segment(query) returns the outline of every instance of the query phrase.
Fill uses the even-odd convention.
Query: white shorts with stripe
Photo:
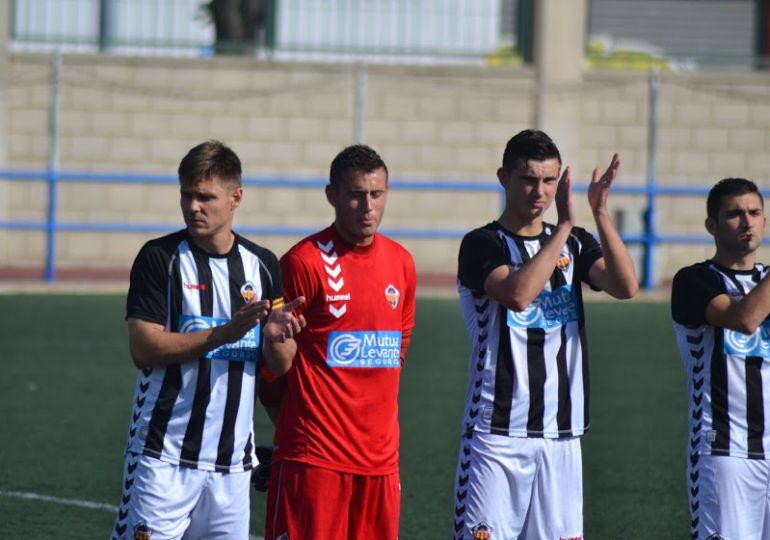
[[[166,540],[177,539],[228,539],[247,540],[249,530],[249,492],[251,471],[228,473],[204,471],[170,464],[154,458],[135,454],[127,454],[125,462],[123,492],[117,519],[111,534],[111,540],[138,539]]]
[[[509,437],[476,432],[462,439],[455,486],[455,519],[453,532],[455,540],[500,539],[538,540],[545,539],[582,539],[583,529],[582,458],[579,438],[557,439]]]
[[[690,501],[692,536],[693,540],[761,540],[770,538],[770,461],[749,459],[740,457],[701,455],[695,458],[696,454],[688,460],[688,493]]]

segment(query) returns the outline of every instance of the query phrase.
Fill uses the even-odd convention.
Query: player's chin
[[[358,227],[358,235],[362,237],[369,237],[374,236],[377,230],[378,226],[379,225],[375,222],[372,223],[362,224]]]
[[[194,238],[200,238],[205,237],[209,235],[208,227],[202,224],[191,223],[187,225],[187,231],[190,236]]]

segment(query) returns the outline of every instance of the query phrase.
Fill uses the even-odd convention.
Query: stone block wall
[[[243,161],[245,175],[325,179],[332,156],[354,139],[355,65],[340,64],[281,63],[250,59],[165,59],[67,55],[62,66],[60,129],[60,168],[66,171],[174,174],[184,152],[202,140],[215,137],[232,145]],[[368,69],[364,138],[386,158],[392,178],[435,179],[496,185],[495,173],[508,137],[536,122],[536,81],[530,69],[370,65]],[[662,74],[658,126],[658,180],[661,184],[707,186],[723,176],[747,176],[765,187],[770,160],[770,88],[765,74]],[[646,179],[648,90],[646,73],[587,72],[582,83],[552,88],[549,106],[569,112],[575,140],[555,141],[566,150],[564,161],[574,166],[576,183],[586,183],[594,166],[606,166],[614,150],[622,154],[621,183],[640,186]],[[44,171],[48,158],[48,112],[50,104],[50,57],[16,52],[9,57],[9,74],[0,90],[6,122],[6,161],[0,168]],[[59,219],[69,222],[180,225],[177,189],[172,185],[68,183],[59,186]],[[392,190],[383,229],[470,229],[497,217],[502,204],[497,192],[408,191]],[[248,188],[236,225],[320,228],[331,222],[333,214],[320,188]],[[128,268],[141,243],[155,234],[60,232],[57,241],[57,264],[63,268]],[[0,220],[42,220],[46,214],[46,186],[40,182],[0,181]],[[704,200],[693,198],[659,198],[658,225],[661,234],[703,234]],[[0,267],[41,267],[45,250],[44,235],[36,231],[0,231]],[[420,272],[454,273],[459,239],[400,239],[414,254]],[[655,274],[665,282],[675,269],[711,251],[708,246],[678,246],[660,248]],[[637,225],[646,202],[640,196],[615,196],[610,204]],[[254,239],[280,253],[299,238],[286,235]],[[579,224],[593,229],[584,195],[577,195]]]

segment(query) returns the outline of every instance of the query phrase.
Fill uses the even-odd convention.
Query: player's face
[[[351,244],[365,246],[371,244],[383,216],[387,199],[388,185],[386,173],[383,167],[367,173],[357,172],[350,175],[336,186],[328,185],[326,191],[327,199],[335,210],[335,226],[340,235]]]
[[[498,178],[506,193],[506,205],[522,223],[530,223],[542,218],[542,216],[550,206],[555,195],[559,179],[560,163],[558,159],[552,158],[542,161],[529,160],[519,162],[513,170],[506,171],[502,168],[498,170]]]
[[[737,255],[755,252],[762,243],[766,221],[762,201],[756,193],[748,193],[741,195],[727,197],[723,199],[716,219],[709,218],[705,221],[707,229],[714,237],[718,249]]]
[[[207,243],[222,235],[229,235],[235,210],[240,203],[242,196],[242,188],[230,186],[221,182],[217,178],[198,181],[191,185],[181,185],[180,190],[180,202],[183,215],[188,231],[191,237],[202,242],[205,249]]]

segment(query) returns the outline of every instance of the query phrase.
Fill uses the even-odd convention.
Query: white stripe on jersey
[[[197,359],[180,364],[182,382],[180,390],[173,407],[172,415],[168,423],[163,443],[162,453],[159,459],[172,463],[179,463],[181,459],[181,446],[191,414],[191,407],[194,399],[198,368],[198,363]],[[178,251],[179,265],[182,287],[182,314],[201,314],[200,294],[198,290],[185,287],[184,284],[199,285],[199,280],[197,267],[193,254],[186,239],[180,245]],[[156,403],[152,407],[148,412],[147,424],[149,425],[151,416]],[[158,385],[162,384],[164,378],[159,378]],[[173,308],[169,313],[169,317],[173,316]]]
[[[199,461],[207,463],[216,463],[219,439],[223,426],[223,416],[227,395],[229,362],[223,361],[211,361],[210,384],[210,399],[206,411]],[[212,311],[212,317],[219,319],[230,319],[230,296],[229,273],[226,258],[209,258],[209,265],[212,277],[213,298]]]

